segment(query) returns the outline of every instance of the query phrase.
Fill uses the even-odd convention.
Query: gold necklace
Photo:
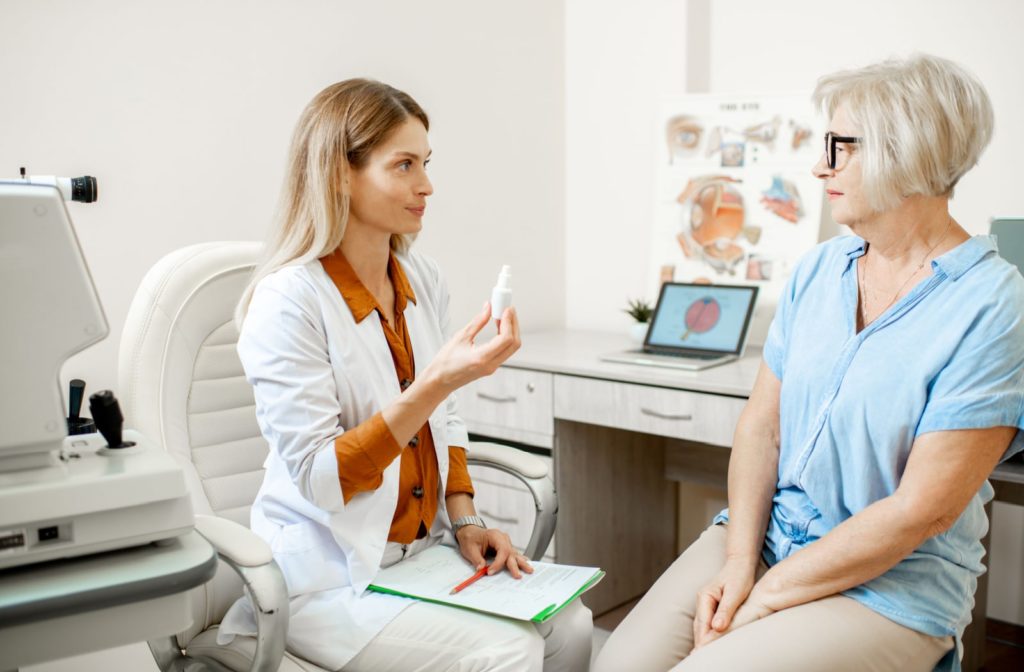
[[[914,270],[900,286],[886,305],[876,314],[876,319],[887,311],[895,302],[903,290],[914,276],[923,268],[929,257],[932,253],[945,238],[951,228],[953,220],[950,217],[942,235],[931,247],[922,258],[920,262]],[[867,316],[869,312],[867,304],[868,298],[866,290],[866,279],[868,258],[865,253],[863,272],[860,279],[859,286],[861,297],[861,311],[862,329],[868,326]]]

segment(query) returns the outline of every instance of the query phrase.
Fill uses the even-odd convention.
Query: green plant
[[[653,306],[647,301],[643,299],[628,300],[628,308],[622,310],[629,315],[635,320],[640,323],[647,323],[650,319],[653,312]]]

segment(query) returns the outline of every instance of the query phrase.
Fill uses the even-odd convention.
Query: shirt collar
[[[956,280],[989,254],[997,251],[995,237],[987,235],[976,235],[944,254],[931,261],[932,270],[940,270],[952,280]],[[851,262],[862,256],[866,250],[866,242],[861,238],[855,235],[850,235],[844,245],[843,251]]]
[[[357,323],[359,323],[375,310],[384,317],[382,308],[373,295],[360,280],[340,249],[320,259],[322,266],[336,286]],[[401,314],[405,309],[408,301],[416,304],[416,297],[400,264],[394,254],[390,252],[388,262],[388,274],[395,289],[395,312]]]
[[[864,254],[866,250],[866,242],[858,236],[854,235],[849,235],[844,242],[843,250],[850,260],[858,258]]]
[[[950,278],[955,281],[980,261],[991,254],[997,252],[997,245],[994,237],[989,235],[975,235],[951,250],[936,258],[931,263],[933,269],[940,270]]]

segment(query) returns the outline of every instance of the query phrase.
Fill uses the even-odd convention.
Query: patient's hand
[[[774,610],[763,604],[758,596],[756,587],[736,612],[726,632],[729,632],[745,625],[761,619],[775,612]]]
[[[756,558],[753,563],[743,560],[728,560],[716,577],[698,592],[693,624],[694,650],[709,643],[729,630],[749,596],[754,585]],[[746,619],[750,613],[745,611],[743,615]]]
[[[473,525],[468,525],[458,529],[457,538],[462,555],[479,570],[486,564],[485,557],[492,548],[495,555],[487,574],[492,575],[501,571],[506,568],[514,578],[518,579],[522,576],[521,572],[532,573],[533,569],[526,557],[515,551],[507,534],[497,529],[486,529]]]

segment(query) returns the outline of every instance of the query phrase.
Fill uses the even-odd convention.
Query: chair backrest
[[[990,223],[990,233],[996,236],[1000,255],[1009,262],[1015,264],[1023,275],[1024,273],[1024,218],[993,218]]]
[[[119,393],[127,424],[167,450],[185,467],[196,513],[214,513],[248,526],[250,507],[263,478],[263,465],[268,449],[256,422],[253,392],[244,375],[236,350],[238,333],[233,322],[233,311],[248,281],[260,250],[260,243],[232,242],[193,245],[165,256],[145,276],[130,307],[121,340],[119,359]]]
[[[128,312],[119,351],[119,393],[126,424],[169,452],[184,469],[195,512],[220,515],[248,527],[251,505],[262,482],[268,447],[257,426],[252,388],[245,379],[236,348],[238,334],[232,315],[261,252],[260,242],[221,242],[194,245],[166,255],[145,275]],[[198,600],[194,632],[183,633],[184,642],[221,617],[226,609],[241,592],[239,582],[230,570],[220,571]]]

